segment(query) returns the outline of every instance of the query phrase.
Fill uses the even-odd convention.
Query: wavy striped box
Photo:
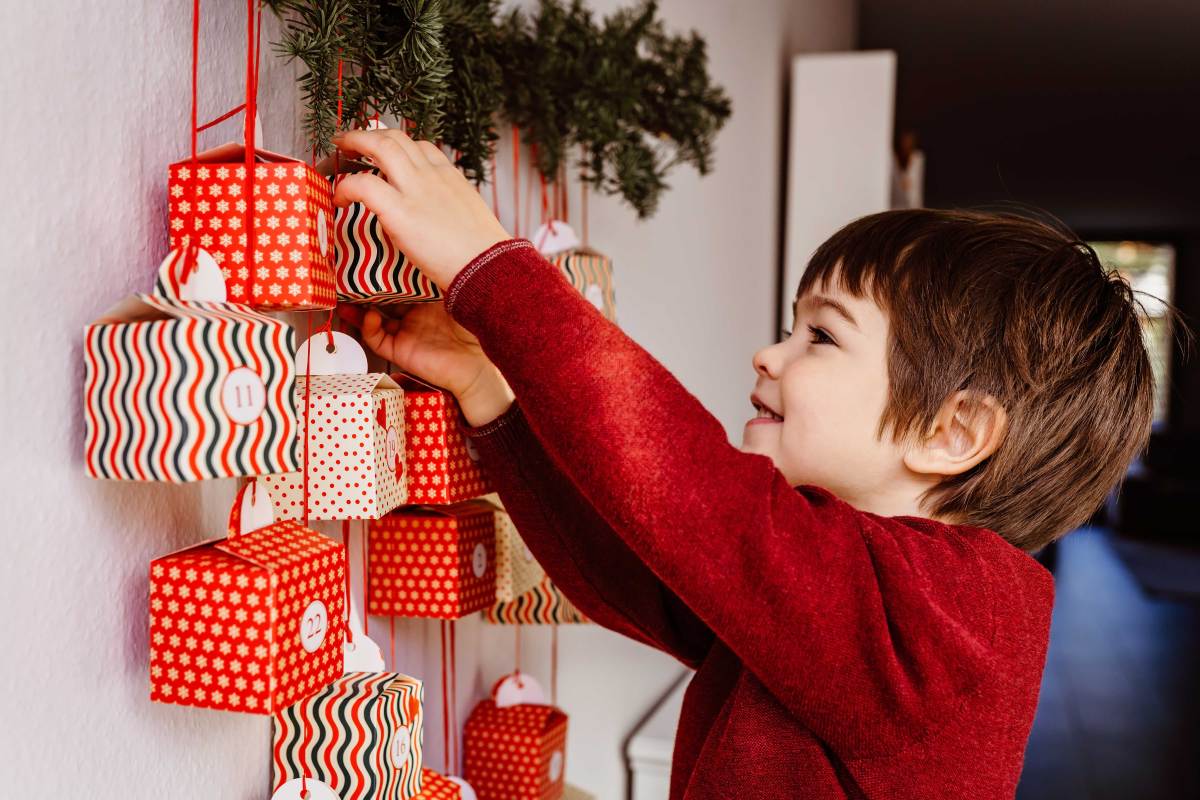
[[[511,601],[498,600],[483,612],[484,620],[491,624],[585,624],[590,620],[569,601],[546,575],[535,587],[517,596]]]
[[[615,290],[613,280],[613,267],[611,258],[589,248],[580,248],[564,251],[552,256],[548,259],[562,271],[567,280],[609,320],[616,322]]]
[[[423,686],[420,680],[394,672],[349,672],[320,691],[276,713],[274,720],[273,761],[274,789],[305,775],[319,779],[334,789],[343,800],[405,800],[425,796],[422,764]]]
[[[154,560],[150,565],[149,630],[150,697],[154,702],[269,715],[328,685],[343,673],[344,658],[342,622],[346,565],[343,546],[294,522],[279,522],[247,533],[206,542]]]
[[[107,479],[180,482],[214,478],[260,475],[299,468],[294,397],[296,340],[291,326],[240,305],[182,301],[139,293],[120,304],[84,330],[85,465],[89,476]]]
[[[366,302],[382,304],[439,300],[443,294],[436,284],[422,273],[412,261],[395,247],[385,232],[378,217],[361,203],[353,203],[337,210],[334,226],[335,270],[338,300],[351,303]],[[335,177],[334,188],[344,178],[346,173]],[[379,175],[378,169],[364,170]]]
[[[564,793],[565,753],[568,719],[562,711],[552,706],[529,704],[500,707],[490,698],[476,705],[464,727],[464,776],[477,793],[478,800],[558,800]]]
[[[243,144],[231,143],[198,154],[196,162],[186,160],[170,165],[168,183],[168,223],[171,249],[183,248],[193,241],[213,256],[224,273],[229,300],[262,309],[279,310],[328,309],[335,305],[333,226],[333,194],[330,182],[307,163],[261,149],[255,151],[254,175],[247,179]],[[246,263],[247,233],[252,237],[250,251],[253,264]]]
[[[495,507],[479,500],[434,507],[408,506],[370,523],[368,529],[367,604],[370,615],[455,619],[487,607],[495,599]]]

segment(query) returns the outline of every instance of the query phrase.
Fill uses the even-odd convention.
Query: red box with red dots
[[[498,707],[493,699],[483,701],[473,710],[464,727],[464,776],[477,793],[478,800],[557,800],[564,796],[565,751],[568,717],[554,706],[529,704]]]
[[[279,522],[251,532],[194,546],[154,560],[150,568],[150,692],[152,701],[232,711],[271,714],[324,687],[344,673],[342,621],[346,564],[342,545],[292,522]]]
[[[484,501],[474,500],[441,507],[406,507],[368,524],[367,610],[370,615],[455,619],[490,606],[495,598],[495,507]]]
[[[492,491],[490,480],[479,462],[479,455],[461,429],[461,412],[452,394],[423,383],[407,375],[396,378],[404,391],[406,426],[406,460],[408,467],[408,502],[416,504],[441,505],[479,497]]]
[[[225,275],[228,301],[271,310],[331,309],[336,303],[334,267],[335,258],[333,193],[330,181],[305,162],[256,148],[253,177],[247,178],[243,144],[231,143],[200,153],[195,162],[189,159],[170,165],[168,181],[168,219],[170,248],[181,248],[193,241],[213,256]],[[246,259],[248,227],[251,234],[251,266]]]
[[[302,464],[307,457],[307,518],[319,520],[377,519],[408,500],[404,453],[405,431],[404,393],[390,377],[381,373],[297,376],[294,402],[302,436],[297,448]],[[264,476],[263,480],[271,496],[277,519],[304,519],[305,493],[305,472],[298,471]]]

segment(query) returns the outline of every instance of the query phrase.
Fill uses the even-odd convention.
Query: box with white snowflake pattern
[[[397,380],[404,391],[406,430],[405,458],[407,463],[409,503],[433,505],[448,504],[479,497],[492,491],[490,480],[479,462],[479,454],[463,431],[460,409],[451,393],[432,387],[406,375],[400,375]]]
[[[168,215],[170,248],[182,248],[193,241],[213,256],[225,275],[229,301],[267,310],[331,309],[335,302],[333,226],[334,214],[331,183],[307,163],[263,150],[255,150],[254,176],[247,178],[243,144],[230,143],[199,154],[194,162],[190,159],[170,165],[168,184]],[[247,230],[251,236],[249,251],[254,264],[247,262]]]
[[[495,598],[495,507],[484,501],[475,500],[444,506],[429,507],[413,506],[405,507],[369,524],[367,578],[368,613],[372,615],[456,619],[490,606]]]
[[[150,568],[150,692],[152,701],[232,711],[271,714],[330,684],[343,674],[343,614],[345,567],[344,547],[293,522],[279,522],[247,533],[203,543],[154,560]]]
[[[548,705],[524,704],[500,707],[490,698],[478,704],[464,726],[464,776],[477,793],[478,800],[558,800],[564,793],[565,751],[567,731],[567,716],[557,708]]]
[[[422,791],[412,800],[462,800],[462,791],[459,785],[451,780],[430,769],[426,768],[422,772]]]
[[[307,518],[319,520],[377,519],[408,500],[404,453],[405,431],[404,393],[390,377],[381,373],[297,376],[294,402],[302,436],[298,448],[301,461],[307,458]],[[264,476],[278,519],[304,519],[305,482],[303,471]]]

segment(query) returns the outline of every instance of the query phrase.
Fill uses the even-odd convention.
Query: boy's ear
[[[904,464],[908,469],[921,474],[947,477],[965,472],[992,455],[1002,442],[1006,432],[1007,418],[1005,410],[993,396],[963,389],[952,395],[943,403],[923,441],[914,441],[904,454]]]

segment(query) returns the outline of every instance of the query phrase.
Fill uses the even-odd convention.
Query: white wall
[[[0,571],[3,653],[0,657],[0,752],[4,752],[6,797],[54,797],[86,791],[89,797],[265,798],[269,788],[269,724],[263,718],[154,705],[147,700],[146,573],[152,557],[220,532],[233,482],[181,487],[101,483],[84,478],[81,462],[81,326],[130,291],[145,289],[165,246],[165,166],[187,151],[189,2],[80,3],[11,4],[0,37],[6,190],[0,203],[4,256],[5,335],[0,353],[7,377],[0,385],[0,484],[7,509],[5,554]],[[642,225],[613,200],[592,200],[591,239],[616,259],[620,323],[665,363],[717,414],[736,438],[747,414],[751,353],[773,337],[780,138],[786,49],[843,49],[854,44],[853,0],[770,1],[666,0],[662,13],[674,27],[696,27],[708,38],[713,71],[733,97],[735,114],[719,139],[716,173],[702,181],[686,170],[677,174],[656,218]],[[573,717],[567,777],[606,800],[624,796],[620,742],[677,673],[669,659],[593,627],[562,630],[560,702]],[[206,119],[238,103],[244,30],[243,5],[235,0],[205,0],[201,116]],[[468,620],[459,626],[459,713],[512,661],[512,632]],[[266,57],[260,101],[269,148],[295,149],[294,70]],[[398,625],[399,666],[428,679],[428,706],[434,721],[440,712],[436,628],[430,624],[402,620]],[[525,634],[526,669],[548,663],[547,631]],[[440,765],[440,732],[434,723],[426,736],[430,763]],[[233,137],[235,124],[205,138],[211,144]],[[594,7],[607,12],[618,3],[596,0]]]

